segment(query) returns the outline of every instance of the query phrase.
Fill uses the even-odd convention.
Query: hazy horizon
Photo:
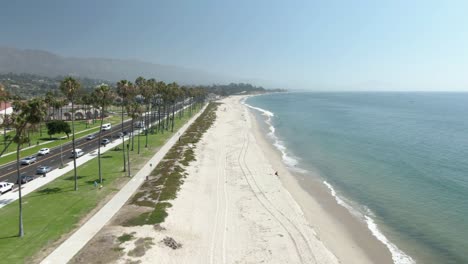
[[[24,49],[43,50],[66,57],[128,59],[194,69],[227,77],[226,81],[236,80],[273,88],[328,91],[350,91],[354,90],[383,91],[468,91],[468,34],[464,27],[468,20],[463,10],[468,10],[468,3],[457,1],[442,3],[434,1],[387,1],[383,2],[363,1],[344,2],[340,1],[251,1],[220,2],[216,1],[187,1],[181,2],[144,0],[136,3],[121,0],[96,2],[87,0],[76,2],[46,0],[42,1],[18,1],[2,3],[3,14],[0,18],[0,28],[3,34],[0,46]]]

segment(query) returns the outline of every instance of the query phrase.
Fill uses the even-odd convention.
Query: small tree
[[[48,134],[50,137],[51,138],[53,134],[65,133],[68,139],[71,132],[70,124],[62,120],[53,120],[48,122],[46,124],[48,130]]]

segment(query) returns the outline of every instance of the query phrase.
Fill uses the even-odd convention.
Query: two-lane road
[[[72,143],[69,142],[62,145],[62,147],[58,146],[50,149],[50,153],[42,156],[36,155],[37,161],[29,165],[20,165],[20,174],[31,175],[36,175],[37,166],[50,166],[53,170],[61,166],[61,155],[64,164],[72,160]],[[75,140],[75,149],[82,149],[86,154],[97,149],[100,143],[99,141],[98,132],[95,132],[96,136],[94,139],[88,140],[86,135]],[[15,161],[0,167],[0,181],[5,181],[15,183],[17,178],[16,161]],[[121,124],[117,124],[107,131],[102,131],[101,140],[106,138],[112,141],[119,140],[118,135],[122,131]],[[131,132],[131,120],[124,122],[124,131]]]
[[[50,153],[43,156],[36,155],[37,159],[36,163],[28,165],[20,165],[20,174],[29,175],[35,175],[37,178],[36,171],[38,166],[48,166],[52,167],[52,170],[61,166],[61,155],[64,164],[72,160],[72,154],[71,156],[72,146],[71,142],[67,143],[62,145],[62,147],[58,146],[50,149]],[[86,135],[75,140],[75,149],[82,149],[86,153],[96,150],[101,143],[97,135],[98,132],[95,132],[96,136],[94,139],[88,140]],[[15,161],[0,167],[0,182],[4,181],[16,183],[17,178],[16,165],[16,161]],[[118,133],[122,131],[122,124],[115,124],[110,130],[102,132],[101,139],[107,138],[112,141],[117,140],[122,140],[117,137]],[[124,122],[124,131],[131,132],[131,120]],[[161,120],[165,120],[165,113],[161,113]],[[178,110],[182,108],[180,104],[175,108]],[[139,128],[134,127],[137,131]],[[156,119],[155,123],[157,123]]]

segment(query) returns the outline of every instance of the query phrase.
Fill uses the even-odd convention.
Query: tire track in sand
[[[241,150],[238,157],[238,162],[241,169],[242,173],[254,195],[264,209],[281,225],[288,235],[290,239],[293,243],[296,253],[301,263],[309,263],[304,260],[300,250],[298,246],[298,243],[291,232],[291,230],[287,228],[285,223],[279,219],[279,217],[275,214],[272,211],[262,200],[266,198],[260,188],[259,190],[263,195],[263,199],[258,195],[254,188],[252,184],[252,180],[249,180],[249,176],[247,176],[248,172],[247,173],[248,167],[245,161],[246,154],[248,149],[249,142],[247,132],[244,132],[244,138]],[[275,209],[277,212],[277,208],[272,208]],[[251,174],[250,177],[253,178]],[[257,188],[258,190],[258,185]]]
[[[226,185],[226,161],[227,157],[224,144],[221,147],[221,152],[217,160],[216,164],[217,168],[217,172],[216,197],[216,202],[215,221],[211,241],[210,252],[209,252],[211,264],[220,262],[215,261],[216,252],[216,248],[217,242],[220,238],[218,234],[219,222],[223,222],[223,225],[221,229],[222,248],[221,249],[222,259],[222,263],[226,263],[226,235],[227,223],[228,205]],[[223,188],[223,198],[220,197],[220,182],[222,181]],[[224,199],[224,208],[219,208],[221,207],[220,203],[221,203],[220,199]],[[220,211],[224,209],[223,219],[221,219]],[[220,143],[223,144],[224,142]]]
[[[310,255],[313,259],[314,263],[317,263],[317,261],[314,254],[311,246],[306,236],[297,226],[293,221],[280,210],[276,208],[274,204],[268,197],[257,182],[253,176],[253,174],[247,165],[245,161],[245,157],[248,149],[250,140],[249,139],[247,135],[247,145],[244,157],[243,158],[246,165],[246,168],[251,178],[252,182],[257,188],[260,193],[275,211],[281,215],[292,227],[300,236],[307,247],[307,248],[310,253]]]

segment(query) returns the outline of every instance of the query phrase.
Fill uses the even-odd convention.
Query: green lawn
[[[30,134],[31,140],[31,148],[28,148],[28,144],[23,145],[23,148],[27,148],[22,150],[20,156],[23,157],[37,153],[39,149],[46,147],[51,148],[58,146],[63,143],[71,142],[71,133],[69,138],[60,139],[60,137],[65,137],[65,134],[59,134],[53,135],[52,140],[47,133],[46,125],[42,125],[42,138],[40,135],[39,131]],[[75,137],[82,137],[99,131],[100,121],[96,121],[95,124],[90,124],[86,125],[85,121],[76,121],[75,124]],[[16,143],[11,143],[8,148],[0,158],[0,166],[16,160],[16,155],[10,155],[4,156],[8,153],[16,151]],[[110,123],[114,125],[120,124],[121,118],[120,116],[111,116],[113,117],[106,118],[104,122],[106,123]],[[5,145],[2,137],[0,135],[0,152],[3,151]],[[41,143],[47,142],[49,143],[38,145],[37,146],[37,142]],[[12,132],[11,136],[14,136],[14,132]]]
[[[93,185],[94,181],[98,179],[97,168],[97,158],[86,163],[78,168],[79,182],[79,190],[75,192],[72,172],[65,175],[23,198],[24,225],[25,235],[22,239],[18,237],[18,202],[14,202],[0,209],[0,258],[3,263],[21,263],[30,262],[34,255],[42,249],[51,245],[61,237],[78,227],[79,221],[93,210],[99,203],[107,197],[116,193],[129,179],[122,170],[122,151],[108,151],[102,155],[102,164],[104,183],[104,187],[100,190]],[[144,136],[140,136],[142,153],[138,156],[135,142],[135,149],[131,154],[131,160],[132,176],[136,173],[142,166],[160,147],[172,134],[168,131],[163,134],[149,135],[149,149],[144,148]],[[175,131],[183,125],[190,118],[187,113],[181,120],[176,119]]]

